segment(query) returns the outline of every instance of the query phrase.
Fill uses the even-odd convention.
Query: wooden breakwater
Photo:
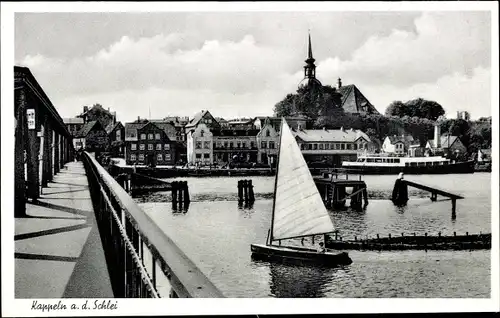
[[[405,235],[402,232],[401,236],[396,236],[380,237],[364,239],[359,239],[356,237],[352,240],[348,240],[336,239],[331,236],[326,236],[326,241],[325,246],[330,249],[349,250],[464,250],[491,249],[491,234],[487,234],[461,235],[443,236],[439,234],[435,236],[423,235],[425,236]]]

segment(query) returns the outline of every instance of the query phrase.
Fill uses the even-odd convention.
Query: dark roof
[[[442,135],[440,138],[440,147],[438,148],[448,148],[452,145],[453,145],[458,138],[459,142],[461,140],[457,137],[459,136],[449,136],[449,138],[448,139],[448,135]],[[434,139],[427,140],[431,147],[431,148],[435,148],[434,145]]]
[[[94,126],[102,128],[101,123],[100,125],[99,121],[92,121],[85,123],[83,126],[75,135],[76,138],[85,138],[92,129],[94,129]]]
[[[139,129],[145,126],[148,122],[149,121],[146,120],[142,121],[137,121],[130,123],[125,123],[125,140],[128,141],[136,141],[138,140],[137,133],[137,129]]]
[[[200,112],[196,113],[192,119],[189,122],[186,126],[194,126],[198,124],[198,123],[203,117],[207,112],[208,114],[208,110],[203,110]]]
[[[345,112],[358,113],[364,112],[373,113],[379,113],[376,109],[369,101],[359,90],[354,84],[342,86],[337,90],[342,96],[341,100],[342,106]]]
[[[108,124],[108,125],[105,129],[108,135],[114,131],[116,127],[121,126],[119,125],[124,126],[120,123],[122,122],[118,122],[116,123],[112,123]]]

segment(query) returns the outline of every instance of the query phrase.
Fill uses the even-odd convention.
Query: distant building
[[[109,141],[108,135],[106,131],[98,120],[85,123],[83,127],[76,133],[73,139],[74,146],[76,150],[80,149],[85,150],[89,152],[103,152],[108,149]]]
[[[150,166],[165,165],[174,165],[176,161],[176,141],[169,138],[168,135],[173,133],[175,136],[175,127],[169,123],[163,123],[153,122],[139,119],[134,122],[125,124],[125,157],[127,165],[146,165]]]
[[[424,156],[425,152],[425,151],[424,147],[420,146],[420,144],[413,144],[409,146],[408,152],[408,156],[411,157],[420,157]]]
[[[77,134],[76,133],[80,131],[84,124],[84,122],[83,118],[80,118],[77,117],[73,118],[63,118],[63,121],[65,125],[66,125],[68,130],[73,137]]]
[[[478,152],[477,157],[477,161],[480,162],[491,162],[492,160],[492,158],[491,153],[492,155],[491,149],[479,149]]]
[[[467,111],[457,111],[457,119],[462,119],[468,121],[470,120],[470,113]]]
[[[111,123],[105,129],[108,135],[109,143],[109,152],[111,152],[112,156],[119,157],[124,157],[125,141],[125,128],[121,122]]]
[[[382,145],[382,151],[389,154],[404,155],[408,153],[410,146],[414,144],[414,140],[412,135],[404,135],[399,136],[395,135],[386,137]]]
[[[436,155],[448,156],[462,154],[466,153],[467,149],[465,146],[457,136],[451,136],[447,134],[442,136],[440,132],[440,127],[439,123],[436,123],[434,131],[434,139],[428,140],[425,146],[425,155],[430,156],[438,156]]]
[[[346,113],[371,114],[377,114],[379,113],[375,107],[371,103],[361,92],[354,84],[347,85],[343,86],[340,77],[337,84],[337,91],[342,95],[341,100],[341,106]]]
[[[213,151],[212,147],[213,141],[213,135],[212,133],[205,123],[201,122],[190,128],[187,134],[187,162],[191,164],[205,165],[209,165],[213,164]]]
[[[108,107],[108,110],[104,109],[100,104],[96,104],[91,108],[84,106],[83,111],[78,117],[83,119],[85,123],[98,120],[100,121],[102,126],[105,127],[112,123],[116,123],[116,112],[111,112]]]
[[[281,117],[263,116],[258,116],[260,117],[255,117],[253,123],[256,129],[262,129],[266,120],[268,120],[268,124],[272,126],[279,133],[281,126]],[[308,126],[309,119],[307,116],[301,115],[295,116],[285,117],[286,122],[292,130],[307,129],[309,125]]]
[[[197,128],[196,127],[200,124],[204,124],[210,129],[219,129],[220,125],[217,121],[208,110],[202,110],[202,111],[196,114],[195,115],[185,126],[186,135],[190,130]]]
[[[270,118],[266,118],[263,123],[259,124],[260,130],[257,135],[256,139],[258,150],[257,162],[264,164],[269,164],[273,166],[277,165],[277,160],[279,149],[279,145],[280,137],[279,132],[274,127],[277,125],[272,126]]]
[[[246,121],[246,123],[230,125],[230,127],[225,129],[217,129],[213,130],[213,146],[214,162],[221,164],[232,162],[249,162],[254,163],[259,161],[257,156],[258,150],[257,140],[256,137],[259,132],[260,131]]]
[[[360,153],[370,153],[375,151],[374,146],[369,137],[363,131],[351,129],[347,130],[342,128],[331,130],[324,129],[316,130],[302,130],[292,131],[295,137],[303,155],[308,164],[312,164],[316,162],[322,162],[330,166],[336,167],[341,166],[342,161],[355,161]]]

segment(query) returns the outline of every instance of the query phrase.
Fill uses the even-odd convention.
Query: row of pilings
[[[172,208],[175,210],[179,208],[179,209],[183,209],[184,207],[186,210],[190,203],[190,199],[188,183],[187,181],[174,181],[170,183],[172,187],[171,189],[172,195]]]
[[[255,197],[253,187],[252,180],[239,180],[238,183],[238,201],[240,204],[244,202],[245,203],[251,204],[255,201]]]

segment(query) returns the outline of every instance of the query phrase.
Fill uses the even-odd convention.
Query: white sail
[[[278,169],[275,193],[275,200],[273,214],[273,223],[271,236],[273,240],[283,239],[327,233],[334,231],[334,226],[330,217],[325,207],[306,163],[295,139],[289,127],[283,118],[282,123],[280,147],[278,162]]]

